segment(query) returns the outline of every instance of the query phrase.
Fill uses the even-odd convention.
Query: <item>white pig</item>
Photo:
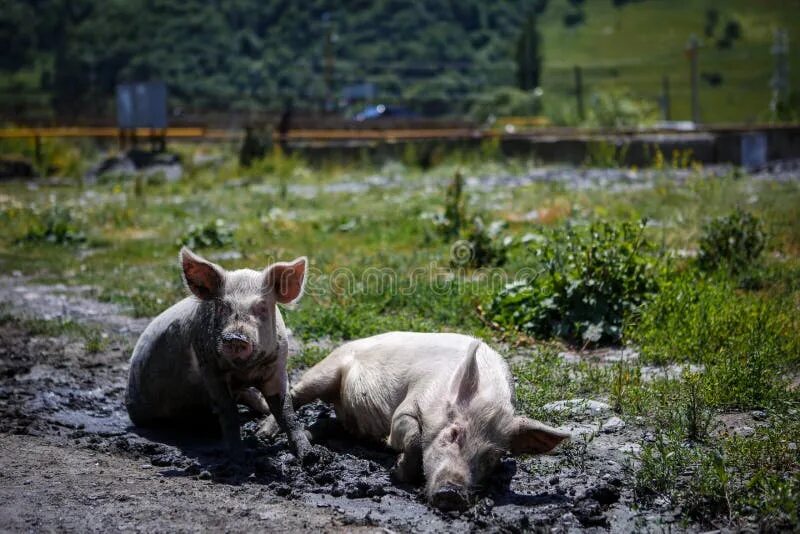
[[[334,404],[337,417],[348,431],[360,436],[384,441],[400,454],[392,474],[401,481],[414,481],[424,474],[426,494],[431,504],[442,509],[459,509],[467,506],[471,490],[484,484],[504,454],[544,453],[552,449],[570,435],[531,419],[514,414],[514,387],[508,366],[503,358],[483,342],[464,335],[445,333],[392,332],[347,343],[337,349],[307,372],[290,392],[295,409],[318,398]]]
[[[241,456],[242,450],[236,401],[240,400],[263,412],[268,408],[276,418],[281,429],[287,433],[294,453],[302,459],[310,449],[310,445],[289,401],[286,365],[288,354],[287,332],[277,304],[289,304],[299,299],[303,291],[307,261],[304,256],[289,263],[276,263],[261,271],[246,269],[229,271],[200,257],[184,246],[179,255],[185,286],[191,294],[162,313],[151,322],[139,338],[132,355],[126,397],[126,406],[132,422],[140,427],[198,418],[213,411],[218,415],[224,440],[235,458]]]

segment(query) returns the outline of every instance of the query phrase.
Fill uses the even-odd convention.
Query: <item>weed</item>
[[[26,234],[17,241],[22,242],[44,242],[62,245],[66,245],[86,242],[86,235],[81,228],[82,224],[73,214],[71,209],[56,204],[42,210],[33,211],[30,226]]]
[[[499,233],[505,225],[501,220],[486,227],[481,217],[475,217],[471,226],[464,234],[464,239],[455,243],[451,250],[451,266],[456,268],[471,267],[476,268],[502,266],[506,261],[509,241],[499,238]]]
[[[458,237],[466,220],[466,213],[465,202],[463,192],[464,182],[462,172],[458,169],[449,183],[445,192],[444,207],[444,214],[443,218],[434,220],[435,225],[444,238],[448,240]]]
[[[233,227],[227,223],[222,219],[217,219],[202,225],[192,224],[181,238],[177,242],[178,246],[184,245],[192,249],[209,248],[217,248],[232,245],[234,241]]]
[[[603,141],[596,141],[587,143],[586,148],[587,152],[585,164],[592,167],[611,168],[616,168],[623,167],[626,163],[627,154],[629,149],[629,144],[625,143],[618,144],[618,143]]]
[[[558,337],[586,345],[620,341],[623,316],[634,311],[657,290],[656,276],[659,264],[653,248],[645,239],[642,232],[645,225],[644,221],[639,225],[624,223],[620,225],[594,224],[586,229],[567,228],[550,233],[545,241],[528,252],[526,267],[532,274],[522,281],[508,286],[494,297],[490,306],[491,317],[500,325],[542,337]]]
[[[728,216],[715,219],[705,227],[699,243],[698,265],[702,270],[709,271],[723,269],[732,274],[740,274],[753,268],[764,249],[766,241],[766,235],[759,219],[749,213],[738,209]]]

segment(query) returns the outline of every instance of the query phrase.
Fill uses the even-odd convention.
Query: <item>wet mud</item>
[[[379,444],[359,442],[341,433],[317,442],[324,452],[317,463],[303,467],[293,458],[283,437],[263,441],[255,436],[259,418],[242,407],[240,412],[247,455],[243,464],[229,463],[214,425],[195,425],[155,430],[133,428],[122,405],[129,358],[139,325],[120,323],[117,314],[109,313],[86,319],[98,322],[109,316],[109,342],[99,352],[89,353],[82,342],[63,337],[32,337],[19,322],[6,321],[0,329],[0,528],[16,531],[45,529],[98,530],[133,528],[162,530],[271,529],[279,531],[387,530],[402,532],[451,532],[477,531],[518,532],[544,530],[574,531],[684,530],[670,510],[645,510],[635,507],[630,466],[645,431],[632,425],[602,429],[606,417],[576,414],[567,425],[575,438],[552,455],[504,460],[492,482],[466,512],[446,514],[427,507],[419,488],[393,484],[388,474],[396,455]],[[330,407],[317,402],[302,409],[299,415],[306,426],[333,415]]]

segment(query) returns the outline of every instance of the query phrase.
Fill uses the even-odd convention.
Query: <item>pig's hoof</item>
[[[463,488],[453,485],[448,485],[438,489],[431,495],[430,499],[431,505],[443,511],[463,511],[469,506],[467,495]]]
[[[278,434],[281,430],[274,417],[268,415],[262,422],[259,428],[256,433],[257,438],[267,439],[272,438]]]

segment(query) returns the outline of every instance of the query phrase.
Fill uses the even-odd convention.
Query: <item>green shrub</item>
[[[478,94],[470,106],[469,113],[475,120],[484,121],[490,117],[519,116],[530,116],[539,115],[542,111],[542,105],[541,92],[535,90],[527,91],[511,87],[498,87]]]
[[[761,223],[755,216],[738,209],[728,216],[714,219],[704,228],[704,232],[700,239],[698,256],[697,261],[700,268],[706,271],[714,271],[722,268],[732,274],[740,274],[752,268],[759,258],[765,247],[766,236]]]
[[[451,267],[458,268],[469,267],[476,268],[501,266],[506,262],[509,242],[500,238],[499,232],[505,227],[504,221],[496,221],[487,227],[480,217],[475,217],[472,226],[463,234],[463,238],[452,245],[450,262]]]
[[[233,227],[220,218],[202,225],[192,224],[183,236],[176,242],[179,246],[184,245],[193,249],[222,247],[234,244]]]
[[[41,210],[36,210],[31,213],[30,225],[26,233],[17,242],[45,242],[64,245],[86,242],[86,235],[82,228],[82,224],[69,208],[57,205]]]
[[[508,286],[496,295],[490,305],[490,313],[494,321],[504,326],[542,337],[558,337],[585,344],[614,343],[620,341],[622,321],[625,315],[637,310],[645,300],[657,290],[657,273],[660,261],[653,248],[643,237],[644,221],[639,225],[624,223],[619,225],[593,224],[585,229],[566,228],[552,232],[540,247],[529,250],[528,267],[532,274]]]
[[[463,190],[464,185],[463,176],[460,171],[456,171],[452,179],[446,188],[444,202],[444,216],[434,220],[434,224],[439,232],[444,238],[449,239],[457,237],[460,233],[466,219],[466,211]]]

